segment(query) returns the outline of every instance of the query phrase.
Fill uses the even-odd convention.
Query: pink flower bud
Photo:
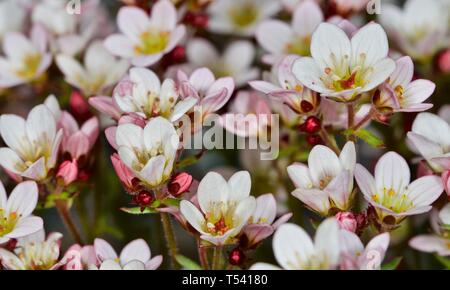
[[[438,66],[440,71],[444,73],[450,73],[450,49],[448,49],[440,54],[438,58]]]
[[[356,231],[358,227],[358,223],[356,218],[354,214],[350,212],[339,212],[335,217],[337,220],[342,230],[343,229],[352,232],[356,232]]]
[[[442,179],[444,186],[444,188],[448,196],[450,197],[450,170],[448,170],[442,173]]]
[[[71,160],[73,161],[68,160],[63,162],[60,166],[58,170],[57,177],[61,178],[66,186],[77,180],[78,172],[78,164],[76,159]]]
[[[176,197],[180,196],[181,194],[187,192],[192,183],[192,179],[193,180],[192,176],[184,172],[183,172],[176,174],[168,185],[168,189],[170,194]]]
[[[70,111],[72,112],[76,119],[82,121],[86,120],[91,117],[90,109],[89,104],[82,94],[81,93],[77,91],[73,91],[71,95],[69,103],[70,107]]]
[[[135,185],[134,181],[136,177],[135,176],[131,170],[124,164],[117,153],[116,153],[111,156],[111,159],[112,163],[117,175],[125,188],[129,193],[134,193],[135,191]]]

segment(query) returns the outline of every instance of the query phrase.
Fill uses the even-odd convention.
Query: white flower
[[[26,237],[18,239],[17,245],[13,252],[4,249],[0,249],[0,256],[3,267],[10,270],[50,270],[57,269],[65,263],[57,262],[60,255],[60,241],[63,237],[61,233],[52,233],[48,235],[47,239],[45,239],[45,233],[43,229]]]
[[[356,161],[356,154],[355,147],[353,142],[347,142],[339,156],[326,146],[320,145],[315,146],[310,153],[308,160],[308,166],[298,163],[292,165],[288,167],[288,173],[296,188],[292,193],[292,195],[304,202],[308,207],[322,215],[326,216],[330,214],[330,209],[338,209],[342,211],[348,210],[351,206],[353,185],[353,173]]]
[[[46,178],[49,170],[54,168],[57,160],[59,150],[63,135],[63,130],[57,131],[57,125],[54,115],[46,105],[38,105],[31,110],[26,120],[16,115],[5,114],[0,117],[0,133],[4,141],[8,147],[0,148],[0,165],[12,173],[34,180],[40,181]]]
[[[8,199],[3,185],[0,181],[0,245],[6,242],[10,239],[17,239],[34,233],[43,228],[43,220],[39,217],[31,216],[31,215],[37,204],[38,198],[38,188],[36,183],[32,181],[27,181],[18,184],[12,192]]]
[[[211,43],[204,39],[197,38],[189,41],[186,48],[186,53],[189,64],[195,68],[206,67],[212,70],[216,77],[224,77],[229,76],[233,78],[237,86],[244,86],[248,81],[256,79],[259,75],[259,69],[252,66],[255,56],[255,48],[251,42],[242,40],[233,42],[226,47],[222,55],[220,55],[216,48]]]
[[[395,62],[387,57],[389,48],[386,34],[381,26],[375,23],[370,23],[362,28],[350,39],[342,29],[335,25],[327,23],[322,23],[313,35],[311,43],[311,57],[302,57],[294,63],[293,72],[299,81],[311,89],[320,93],[325,96],[337,101],[352,101],[362,93],[370,91],[386,80],[395,69]]]
[[[413,150],[419,152],[428,163],[433,170],[440,173],[450,169],[450,126],[448,122],[436,115],[429,113],[420,113],[413,122],[412,131],[408,132],[407,136]]]
[[[355,233],[344,230],[340,230],[341,258],[340,267],[344,270],[379,270],[389,245],[390,238],[389,233],[383,233],[372,238],[365,248],[359,237]]]
[[[17,0],[6,0],[0,2],[0,43],[6,33],[11,32],[17,32],[21,31],[24,25],[25,18],[26,16],[26,12],[24,8],[19,4]]]
[[[128,114],[132,113],[136,113],[140,116],[146,119],[156,116],[161,116],[168,119],[173,122],[177,121],[197,103],[197,98],[191,97],[179,98],[179,94],[176,88],[175,82],[171,79],[167,79],[161,84],[157,75],[152,71],[148,69],[135,67],[130,69],[129,73],[129,77],[120,82],[114,90],[113,94],[114,102],[121,111]]]
[[[408,0],[405,5],[403,11],[397,7],[391,4],[387,4],[383,5],[383,11],[379,16],[379,20],[399,47],[407,54],[416,59],[427,61],[431,57],[439,50],[448,45],[448,11],[437,1]]]
[[[379,86],[379,94],[375,94],[373,101],[378,110],[390,112],[418,112],[427,110],[433,107],[433,104],[421,103],[432,95],[435,89],[436,85],[429,80],[419,79],[412,81],[414,72],[414,65],[412,59],[408,56],[400,58],[396,62],[396,68],[395,70],[385,83]]]
[[[307,56],[310,55],[310,50],[311,38],[318,25],[323,22],[324,18],[322,11],[318,4],[312,0],[307,0],[298,5],[293,14],[291,26],[287,25],[284,21],[278,20],[266,20],[259,25],[256,33],[256,37],[259,44],[274,57],[290,54],[295,54],[303,56]]]
[[[45,26],[52,34],[57,35],[64,35],[74,32],[77,24],[76,20],[77,18],[67,12],[66,8],[67,4],[62,1],[54,0],[45,0],[40,2],[34,7],[32,15],[32,21],[35,23],[39,23]]]
[[[409,241],[409,245],[413,248],[420,251],[430,253],[436,253],[441,256],[450,256],[450,204],[448,204],[439,211],[435,210],[432,212],[431,219],[431,224],[435,234],[421,235],[415,237]]]
[[[179,138],[173,125],[168,121],[161,117],[157,117],[150,120],[147,124],[144,129],[134,124],[122,124],[117,127],[116,138],[116,143],[118,147],[118,152],[121,159],[145,185],[153,188],[159,186],[166,181],[171,175],[179,143]]]
[[[134,7],[123,7],[118,11],[117,21],[118,27],[122,34],[115,34],[108,37],[105,41],[105,47],[114,54],[131,60],[131,63],[136,66],[149,66],[159,61],[163,55],[171,51],[185,35],[185,29],[184,25],[177,25],[177,11],[173,4],[167,0],[159,0],[152,8],[152,13],[150,18],[144,10]]]
[[[222,176],[215,172],[209,172],[200,182],[197,193],[197,197],[200,209],[190,202],[186,200],[181,201],[180,208],[181,213],[189,223],[193,227],[200,233],[202,239],[207,241],[215,245],[223,245],[233,242],[233,238],[239,234],[254,212],[256,204],[255,198],[250,196],[251,180],[249,173],[246,171],[241,171],[234,174],[227,182]]]
[[[340,257],[339,228],[337,221],[333,218],[328,218],[321,223],[317,229],[314,241],[312,241],[308,234],[300,227],[294,224],[287,224],[281,225],[274,235],[273,242],[273,249],[275,257],[278,263],[283,269],[290,270],[307,270],[334,269],[338,266]],[[272,270],[279,269],[278,267],[264,263],[256,263],[250,268],[253,270]]]
[[[34,26],[31,31],[29,39],[23,34],[16,32],[11,32],[6,34],[3,40],[3,51],[6,57],[0,57],[0,88],[5,87],[10,87],[30,82],[41,76],[47,69],[50,65],[52,60],[51,54],[47,52],[47,38],[46,33],[42,27],[38,26]]]
[[[102,42],[96,41],[89,46],[84,56],[84,66],[77,60],[73,57],[67,55],[61,54],[56,57],[56,62],[61,71],[64,73],[66,82],[80,89],[86,97],[96,94],[100,94],[117,82],[125,75],[129,65],[126,60],[116,60],[104,47]]]
[[[208,29],[216,33],[229,34],[235,34],[245,36],[252,36],[256,30],[257,26],[261,21],[274,15],[280,11],[281,7],[279,0],[217,0],[212,2],[208,8],[208,12],[210,16],[208,25]]]
[[[96,238],[94,242],[94,247],[97,258],[100,262],[99,268],[95,265],[89,265],[89,269],[94,270],[155,270],[162,264],[162,256],[160,255],[151,258],[151,252],[147,243],[142,239],[137,239],[127,244],[122,250],[119,257],[110,244],[104,240]]]
[[[410,170],[404,158],[395,152],[388,152],[382,156],[376,164],[374,177],[360,164],[356,164],[355,177],[358,185],[366,200],[375,208],[378,219],[381,221],[390,216],[395,218],[395,223],[402,221],[406,216],[419,214],[427,212],[432,208],[430,204],[434,202],[440,195],[443,191],[443,186],[440,177],[434,176],[428,176],[422,177],[410,183]],[[392,224],[390,219],[388,224]]]

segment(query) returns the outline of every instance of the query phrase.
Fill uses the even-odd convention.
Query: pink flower
[[[433,107],[433,104],[421,103],[432,95],[435,89],[436,85],[432,82],[428,80],[420,79],[412,81],[414,72],[414,65],[412,60],[409,56],[405,56],[396,61],[396,69],[385,83],[379,86],[379,91],[374,95],[373,102],[377,109],[382,112],[419,112],[427,110]]]
[[[198,100],[198,105],[201,106],[202,112],[202,120],[208,115],[217,111],[223,107],[228,101],[230,99],[235,87],[234,79],[230,77],[224,77],[216,79],[213,73],[207,68],[201,68],[194,71],[189,77],[183,71],[178,71],[178,84],[181,96],[183,99],[193,97]]]
[[[288,55],[280,60],[280,61],[273,66],[271,80],[267,81],[253,81],[249,82],[250,86],[259,91],[269,96],[272,100],[281,102],[298,114],[314,114],[319,104],[320,98],[316,93],[306,87],[296,78],[292,72],[292,66],[294,62],[300,58],[298,55]]]
[[[176,197],[177,197],[189,190],[193,180],[192,176],[185,172],[181,172],[172,177],[172,178],[168,185],[168,190],[170,194]]]
[[[260,134],[267,133],[271,120],[271,109],[268,100],[262,95],[254,91],[239,91],[231,105],[228,113],[223,115],[220,120],[222,126],[228,131],[241,137],[256,137]]]
[[[448,196],[450,197],[450,170],[448,170],[442,173],[442,179],[444,186],[444,188]]]
[[[438,60],[438,66],[441,72],[446,73],[450,73],[450,49],[448,49],[439,55]]]
[[[144,10],[134,7],[123,7],[119,10],[117,18],[117,24],[122,34],[115,34],[108,37],[105,41],[105,47],[113,54],[127,59],[131,59],[132,64],[136,66],[149,66],[159,61],[163,55],[168,53],[178,44],[185,34],[185,27],[182,25],[177,25],[177,11],[173,4],[167,0],[160,0],[153,6],[151,17],[148,16]]]
[[[357,230],[358,224],[357,220],[354,214],[350,212],[338,212],[335,217],[337,220],[340,226],[340,228],[354,233]]]
[[[63,270],[87,270],[91,264],[92,265],[98,266],[99,262],[96,255],[94,245],[81,246],[76,244],[70,247],[66,252],[62,260],[64,263]]]

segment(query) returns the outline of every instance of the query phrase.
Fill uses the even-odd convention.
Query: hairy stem
[[[178,254],[178,249],[176,240],[170,217],[168,213],[161,213],[161,221],[163,228],[166,241],[170,258],[171,260],[171,265],[173,269],[178,269],[179,267],[177,262],[176,261],[176,257]]]
[[[197,238],[197,244],[198,252],[200,263],[203,269],[208,270],[209,268],[209,264],[205,247],[202,246],[200,238]]]
[[[361,128],[373,118],[375,113],[376,113],[375,109],[371,108],[371,109],[365,117],[352,127],[353,131],[356,131],[360,129]]]
[[[347,105],[348,121],[348,128],[350,129],[354,128],[354,119],[355,117],[354,106],[353,104],[349,104]],[[349,140],[347,141],[351,141],[355,142],[356,140],[354,134],[350,134],[347,139]]]
[[[214,249],[213,257],[212,268],[214,270],[220,270],[221,266],[222,254],[222,246],[215,246]]]
[[[55,205],[57,209],[59,214],[65,225],[68,230],[72,235],[77,244],[82,245],[83,245],[83,241],[81,237],[81,235],[70,214],[70,211],[68,207],[66,202],[62,200],[56,200]]]

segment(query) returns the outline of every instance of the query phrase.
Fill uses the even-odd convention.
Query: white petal
[[[427,206],[433,203],[441,194],[444,190],[444,188],[440,177],[436,176],[424,176],[412,182],[408,187],[407,194],[409,198],[413,203],[415,207]]]
[[[372,195],[376,193],[377,191],[376,185],[374,177],[370,174],[368,170],[358,163],[355,168],[355,178],[361,191],[366,199],[367,200],[371,200]]]
[[[325,146],[321,145],[317,145],[311,150],[308,160],[308,164],[312,180],[317,187],[323,179],[332,178],[338,175],[341,171],[341,167],[339,159],[333,151],[329,148]]]
[[[118,258],[117,254],[110,244],[104,240],[98,238],[94,240],[94,246],[97,257],[100,261],[114,260]]]
[[[10,196],[7,203],[7,207],[10,213],[14,212],[23,217],[29,216],[33,211],[37,205],[38,197],[38,189],[37,184],[33,181],[27,181],[20,183],[15,187]]]
[[[293,37],[293,34],[291,29],[285,22],[277,20],[267,20],[260,24],[256,32],[256,38],[259,44],[267,51],[273,54],[280,55],[284,54],[286,46]]]
[[[253,218],[253,222],[255,223],[259,223],[257,222],[272,224],[272,223],[275,219],[277,212],[277,208],[276,201],[273,195],[274,194],[265,194],[258,197],[257,196],[256,202],[256,206],[255,211],[252,216]]]
[[[180,204],[180,209],[181,213],[191,226],[195,228],[199,233],[203,233],[203,227],[205,223],[205,219],[203,215],[198,209],[196,206],[195,206],[190,202],[186,200],[182,200]]]
[[[132,241],[125,246],[121,252],[120,257],[120,262],[123,266],[124,265],[134,260],[140,261],[144,263],[150,260],[151,254],[150,249],[147,243],[142,239],[137,239],[133,241]]]
[[[329,264],[330,268],[332,268],[338,264],[339,260],[340,253],[339,232],[339,225],[335,218],[328,218],[320,224],[317,229],[314,241],[316,251],[325,254],[327,261]]]
[[[383,191],[384,189],[388,190],[393,189],[397,193],[403,192],[405,188],[409,185],[410,181],[410,170],[407,163],[403,157],[398,154],[394,152],[388,152],[381,157],[377,164],[375,168],[375,178],[377,190]]]
[[[213,203],[219,202],[223,202],[227,200],[229,195],[229,188],[228,184],[223,177],[219,174],[215,172],[209,172],[200,182],[198,187],[197,194],[198,201],[201,209],[204,213],[208,213]]]
[[[39,231],[43,229],[43,222],[42,218],[34,216],[30,216],[23,218],[19,219],[19,220],[12,231],[6,235],[4,236],[6,237],[15,239],[25,237],[38,232]]]
[[[352,62],[353,66],[360,65],[364,67],[369,67],[373,66],[378,62],[383,59],[388,55],[389,48],[387,36],[381,25],[374,23],[370,23],[365,26],[358,31],[353,37],[351,41],[352,49]]]
[[[297,189],[298,188],[311,188],[313,185],[310,175],[308,167],[305,165],[300,163],[296,163],[287,167],[288,174],[290,178],[293,182]]]
[[[228,183],[229,189],[229,201],[236,201],[238,202],[245,198],[249,196],[251,188],[251,179],[250,175],[248,171],[240,171],[236,173],[229,179]]]

